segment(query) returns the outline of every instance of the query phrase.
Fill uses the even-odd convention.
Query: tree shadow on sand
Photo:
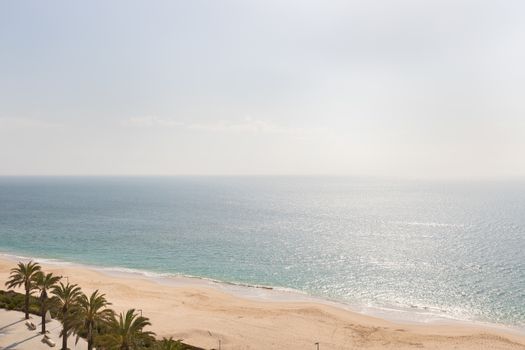
[[[21,319],[21,320],[13,322],[13,323],[0,327],[0,331],[2,331],[18,323],[25,321],[25,319]]]
[[[11,344],[1,349],[4,350],[13,350],[17,348],[17,346],[18,346],[23,343],[40,336],[42,335],[39,333],[35,334],[35,335],[25,339]]]

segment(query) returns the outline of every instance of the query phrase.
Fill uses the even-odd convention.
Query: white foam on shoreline
[[[416,325],[421,324],[444,325],[452,325],[489,328],[495,330],[514,334],[525,335],[525,327],[521,327],[480,321],[468,318],[459,318],[446,313],[446,311],[430,307],[419,307],[415,306],[410,308],[386,306],[349,304],[344,302],[310,295],[305,292],[291,288],[260,285],[252,285],[247,283],[223,281],[205,277],[180,274],[154,272],[145,270],[122,267],[111,267],[97,266],[71,262],[50,258],[39,258],[0,252],[0,258],[15,262],[32,260],[43,264],[92,270],[117,278],[144,278],[160,284],[176,287],[206,287],[225,292],[236,297],[258,301],[273,302],[308,302],[326,305],[356,313],[362,314],[400,323]]]

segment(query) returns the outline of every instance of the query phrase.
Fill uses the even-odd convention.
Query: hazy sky
[[[525,1],[404,0],[322,1],[128,1],[0,1],[0,175],[95,174],[345,174],[414,177],[476,177],[525,176]]]

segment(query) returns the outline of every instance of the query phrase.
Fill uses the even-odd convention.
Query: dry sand
[[[525,335],[497,329],[455,324],[443,325],[418,325],[397,323],[364,315],[321,303],[310,302],[266,301],[238,297],[216,288],[191,284],[167,284],[142,276],[122,275],[116,276],[85,267],[49,264],[42,264],[45,270],[69,277],[70,283],[78,283],[88,294],[97,288],[105,293],[116,311],[132,308],[141,309],[144,315],[149,317],[158,336],[173,336],[188,343],[206,348],[218,348],[219,338],[223,349],[315,349],[314,343],[319,342],[321,350],[330,349],[525,349]],[[10,269],[16,262],[2,258],[0,262],[0,281],[6,281]]]
[[[40,332],[41,328],[41,318],[34,315],[30,315],[30,321],[37,326],[37,330],[30,330],[25,323],[26,322],[24,312],[10,311],[0,309],[0,349],[5,350],[47,350],[52,347],[42,341],[43,336]],[[55,343],[55,348],[61,349],[62,341],[59,335],[62,328],[61,322],[52,319],[48,324],[46,321],[46,328],[48,337]],[[74,342],[76,337],[70,337],[68,343],[68,348],[72,350],[83,350],[87,349],[87,344],[83,339],[79,339],[78,343]]]

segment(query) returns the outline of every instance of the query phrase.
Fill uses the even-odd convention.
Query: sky
[[[4,1],[0,0],[0,175],[294,175],[362,175],[419,178],[525,178],[525,3],[521,1],[450,0],[240,1]]]

